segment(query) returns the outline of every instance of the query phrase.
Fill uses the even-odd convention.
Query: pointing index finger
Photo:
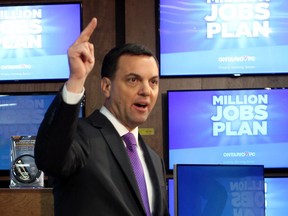
[[[78,43],[88,42],[97,25],[97,19],[94,17],[89,23],[83,31],[82,31],[80,35],[77,39],[74,44],[80,44]]]

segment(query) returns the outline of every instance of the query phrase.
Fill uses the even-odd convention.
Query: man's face
[[[157,100],[159,89],[159,79],[158,66],[154,58],[152,57],[142,55],[138,56],[125,55],[120,57],[114,79],[102,78],[102,89],[106,98],[105,105],[116,118],[125,126],[130,130],[131,130],[146,121]]]

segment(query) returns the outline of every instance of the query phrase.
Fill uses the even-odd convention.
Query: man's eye
[[[158,84],[158,80],[151,80],[151,82],[153,85],[157,85]]]
[[[135,82],[136,80],[136,78],[130,78],[130,81]]]
[[[137,82],[137,78],[133,77],[127,79],[128,81],[128,83],[136,83]]]

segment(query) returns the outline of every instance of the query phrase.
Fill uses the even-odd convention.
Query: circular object
[[[35,160],[33,156],[29,154],[24,154],[22,155],[21,155],[15,159],[12,168],[13,174],[16,179],[17,180],[22,183],[31,183],[35,181],[41,174],[41,172],[37,167],[35,163]]]

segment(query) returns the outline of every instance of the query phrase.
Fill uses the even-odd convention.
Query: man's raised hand
[[[69,80],[67,82],[67,90],[73,92],[81,92],[83,88],[86,79],[89,74],[94,66],[95,62],[94,49],[94,45],[89,42],[91,36],[95,29],[97,25],[97,18],[92,18],[92,19],[85,29],[81,33],[77,40],[72,44],[68,50],[68,57],[70,72]]]

